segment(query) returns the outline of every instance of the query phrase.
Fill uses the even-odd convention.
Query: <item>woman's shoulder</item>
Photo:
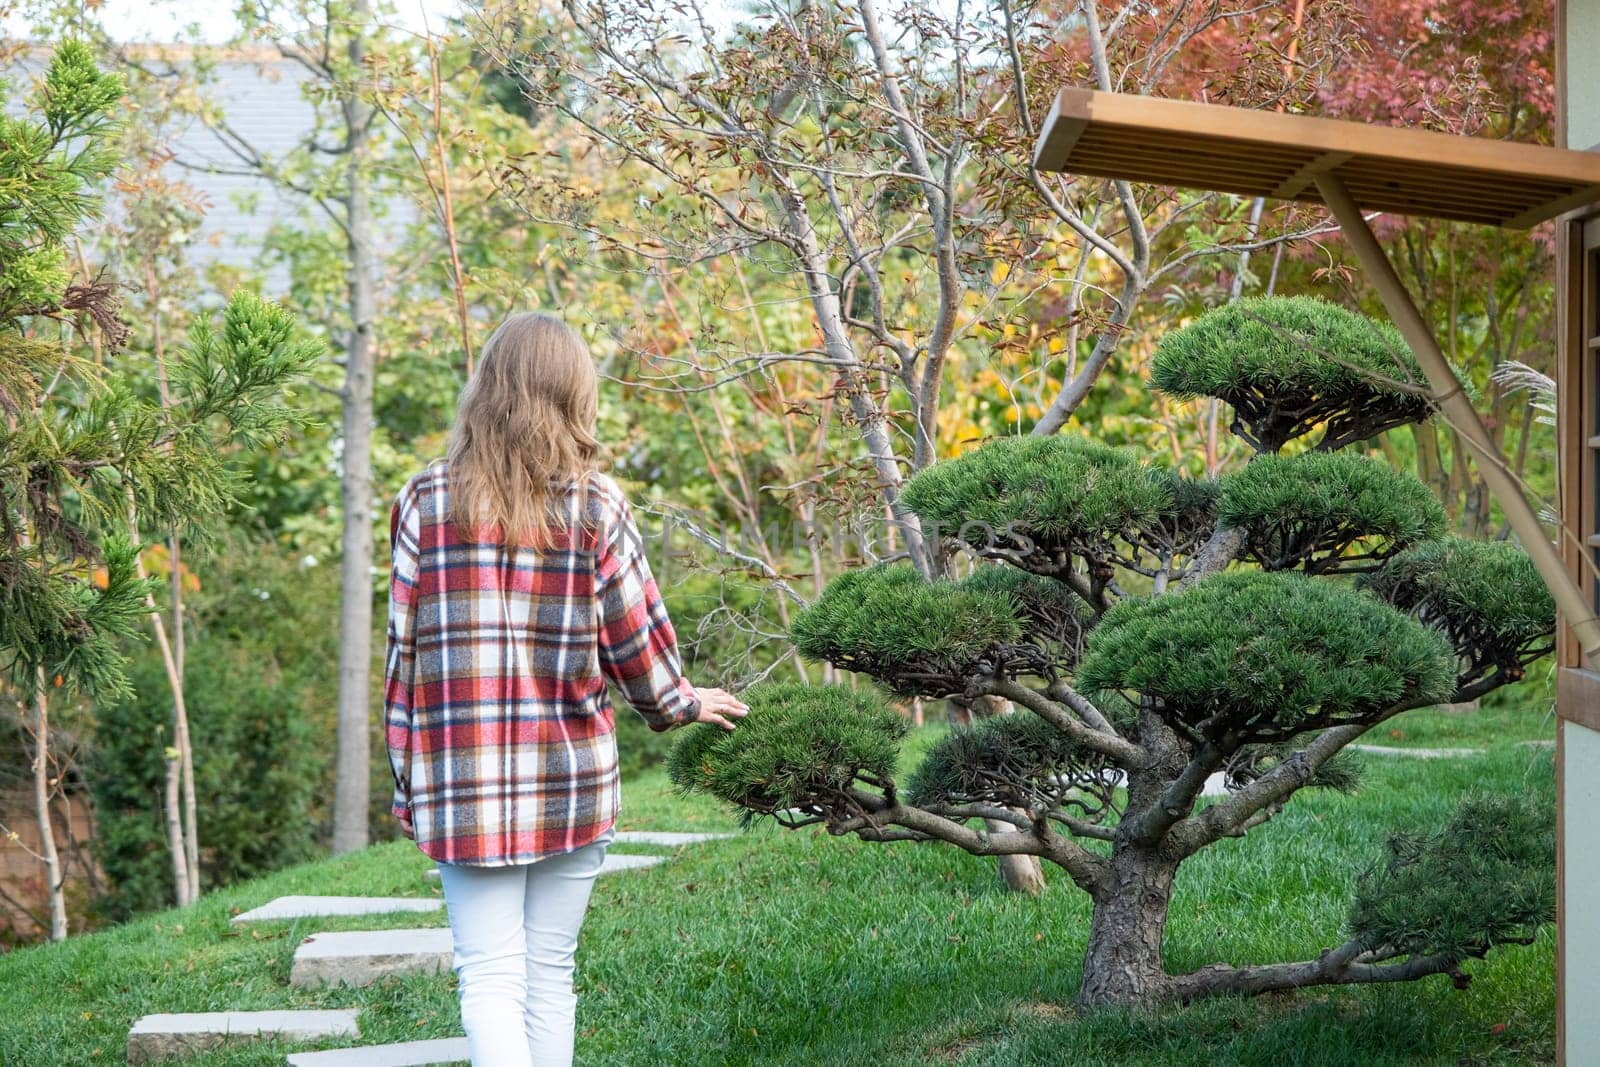
[[[403,508],[409,504],[419,503],[425,499],[443,494],[448,489],[447,461],[440,457],[409,477],[397,494],[395,501],[396,506]]]
[[[602,471],[597,470],[589,472],[585,477],[591,494],[611,504],[621,504],[626,502],[626,496],[621,488],[612,476]]]

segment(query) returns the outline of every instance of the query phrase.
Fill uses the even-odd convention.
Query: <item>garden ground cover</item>
[[[1474,982],[1462,991],[1441,977],[1415,984],[1218,1001],[1153,1013],[1079,1016],[1072,1007],[1087,926],[1087,901],[1056,872],[1038,900],[1005,894],[990,862],[935,843],[881,845],[765,826],[732,839],[685,847],[662,866],[608,876],[598,883],[579,951],[579,1061],[585,1064],[950,1064],[977,1065],[1480,1064],[1550,1062],[1554,1059],[1554,939],[1548,931],[1530,948],[1501,950],[1466,967]],[[357,1006],[365,1044],[459,1034],[452,976],[389,980],[364,990],[303,991],[286,986],[290,960],[299,939],[318,930],[443,924],[443,915],[307,920],[230,928],[229,916],[284,894],[424,895],[438,892],[423,876],[429,862],[406,841],[295,868],[209,894],[196,904],[51,946],[0,955],[0,1064],[120,1063],[131,1021],[152,1012]],[[1166,942],[1169,970],[1307,957],[1339,941],[1353,881],[1378,856],[1390,827],[1435,827],[1466,791],[1535,789],[1550,772],[1549,753],[1520,743],[1554,736],[1543,703],[1467,714],[1417,711],[1367,737],[1375,744],[1482,748],[1484,755],[1454,759],[1365,756],[1363,784],[1353,796],[1304,792],[1264,831],[1211,848],[1183,867]],[[703,800],[679,798],[656,770],[625,783],[622,829],[732,830],[737,821]],[[202,1065],[280,1063],[288,1046],[260,1044],[193,1058]],[[931,726],[909,739],[907,763],[940,733]]]

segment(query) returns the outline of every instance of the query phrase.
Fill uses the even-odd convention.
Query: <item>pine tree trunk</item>
[[[369,687],[372,613],[372,540],[371,425],[373,414],[375,266],[372,219],[366,171],[371,110],[351,86],[341,102],[349,148],[346,159],[346,215],[350,328],[346,346],[346,373],[343,395],[341,618],[333,851],[338,854],[364,848],[368,842],[370,731]],[[352,36],[348,49],[352,71],[362,71],[365,52],[363,35],[370,20],[370,4],[359,0],[351,6]]]
[[[53,941],[66,940],[68,929],[62,868],[56,844],[50,807],[51,787],[49,775],[49,724],[45,670],[41,667],[36,674],[34,698],[34,727],[35,739],[33,768],[34,802],[40,842],[40,856],[45,868],[50,917],[49,937]]]
[[[1163,967],[1161,949],[1177,865],[1146,850],[1128,849],[1113,855],[1111,870],[1096,896],[1078,1003],[1083,1008],[1148,1006],[1165,998],[1170,980]]]

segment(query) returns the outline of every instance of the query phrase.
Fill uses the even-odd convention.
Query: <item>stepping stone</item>
[[[454,960],[450,928],[419,928],[319,933],[305,939],[294,953],[289,982],[292,987],[335,985],[365,986],[385,976],[424,973],[440,973],[450,969]]]
[[[1348,749],[1370,754],[1389,756],[1402,756],[1425,759],[1462,758],[1482,755],[1484,750],[1472,748],[1412,748],[1359,744],[1351,744]]]
[[[653,866],[666,861],[668,857],[657,855],[614,855],[608,854],[604,860],[599,873],[604,874],[623,870],[638,869]]]
[[[307,1041],[340,1037],[359,1037],[357,1009],[321,1010],[239,1011],[148,1015],[139,1019],[129,1031],[126,1054],[129,1064],[142,1064],[217,1048],[222,1045],[263,1038]]]
[[[261,921],[303,918],[381,914],[397,912],[434,912],[444,907],[443,901],[438,899],[405,897],[304,896],[285,896],[231,918],[234,924]]]
[[[602,875],[618,871],[648,867],[664,862],[668,857],[657,855],[625,855],[607,854],[598,873]],[[427,869],[425,876],[428,880],[438,881],[440,877],[438,867]]]
[[[448,1038],[292,1054],[286,1060],[287,1067],[426,1067],[430,1065],[464,1063],[469,1060],[468,1041],[464,1038]]]
[[[1534,740],[1526,740],[1517,743],[1519,747],[1553,750],[1556,746],[1555,740],[1551,739],[1538,739]]]
[[[664,846],[671,847],[731,838],[736,835],[729,833],[704,833],[653,831],[619,831],[615,837],[615,844],[631,844]]]

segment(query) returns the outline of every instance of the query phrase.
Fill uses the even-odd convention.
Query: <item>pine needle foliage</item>
[[[1528,665],[1553,650],[1555,626],[1554,600],[1527,555],[1511,543],[1475,541],[1453,537],[1419,544],[1392,557],[1377,571],[1361,579],[1367,589],[1446,635],[1461,661],[1458,685],[1464,688],[1498,671],[1510,679],[1521,678]]]
[[[965,578],[927,581],[909,564],[892,562],[846,572],[832,580],[815,603],[792,620],[791,635],[802,656],[868,674],[901,695],[945,696],[964,692],[976,680],[1068,667],[1078,658],[1093,617],[1061,584],[1008,567],[982,565]]]
[[[70,286],[65,242],[76,227],[98,214],[99,202],[92,188],[111,174],[119,160],[106,141],[114,126],[112,109],[125,90],[120,77],[99,71],[87,46],[79,42],[65,42],[55,52],[37,91],[28,98],[26,114],[0,113],[0,323],[25,314],[59,310]]]
[[[118,162],[107,146],[122,81],[97,71],[87,47],[70,42],[57,50],[27,114],[0,118],[0,379],[0,667],[24,691],[31,691],[41,670],[55,685],[110,696],[126,694],[126,679],[115,640],[139,630],[151,586],[138,578],[130,523],[183,530],[190,540],[203,539],[204,524],[237,501],[244,482],[228,457],[234,449],[277,439],[301,421],[284,394],[320,354],[318,344],[296,337],[292,315],[247,293],[227,302],[219,329],[201,320],[168,375],[169,404],[146,392],[145,353],[118,351],[129,337],[109,281],[73,284],[63,241],[99,210],[94,188]],[[76,337],[98,331],[106,358],[94,362],[79,356]]]
[[[1444,827],[1432,833],[1398,832],[1390,838],[1386,860],[1359,880],[1350,918],[1351,933],[1373,952],[1383,955],[1440,956],[1456,961],[1484,955],[1493,945],[1530,943],[1540,927],[1554,921],[1556,884],[1555,799],[1548,788],[1525,795],[1475,795],[1463,801]]]
[[[708,723],[687,727],[668,754],[668,777],[680,791],[705,793],[739,807],[747,824],[759,815],[795,809],[837,812],[848,809],[850,790],[862,779],[880,787],[892,781],[907,723],[875,691],[789,682],[759,684],[741,695],[751,710],[733,732]]]
[[[1156,387],[1178,398],[1217,397],[1234,408],[1233,431],[1261,452],[1278,452],[1287,442],[1322,428],[1318,449],[1332,450],[1373,437],[1388,428],[1424,420],[1432,413],[1421,369],[1395,328],[1312,296],[1245,298],[1212,310],[1185,327],[1162,337],[1152,361],[1151,379]]]
[[[962,690],[964,678],[1001,671],[1008,658],[1024,655],[1022,606],[1013,591],[988,578],[973,584],[949,580],[927,581],[908,563],[891,563],[845,572],[831,581],[816,602],[794,619],[790,628],[797,648],[807,657],[873,675],[894,690],[908,694],[945,695]]]
[[[931,529],[965,544],[979,555],[1008,561],[1036,573],[1059,576],[1079,557],[1104,565],[1117,555],[1113,542],[1139,544],[1190,543],[1209,526],[1211,489],[1204,483],[1189,483],[1168,471],[1146,465],[1129,452],[1072,436],[999,438],[954,459],[927,468],[907,482],[901,498]]]
[[[1330,582],[1292,573],[1241,571],[1214,575],[1189,588],[1160,597],[1126,601],[1111,609],[1091,635],[1076,677],[1081,688],[1122,690],[1153,702],[1159,713],[1177,727],[1208,738],[1245,730],[1256,740],[1270,740],[1337,723],[1369,721],[1402,702],[1445,702],[1454,691],[1453,655],[1443,636],[1375,598]]]
[[[1225,784],[1230,790],[1242,788],[1280,766],[1295,753],[1297,746],[1290,741],[1270,744],[1246,745],[1230,758],[1223,770]],[[1363,767],[1360,759],[1346,751],[1339,754],[1319,766],[1305,782],[1305,788],[1322,788],[1341,793],[1353,793],[1361,783]]]
[[[1269,571],[1303,568],[1309,573],[1324,574],[1364,570],[1412,543],[1442,536],[1447,516],[1436,498],[1419,480],[1401,473],[1380,459],[1347,453],[1312,452],[1292,457],[1264,454],[1222,479],[1216,512],[1220,523],[1246,531],[1245,555]]]
[[[1070,790],[1104,793],[1114,788],[1121,776],[1103,756],[1083,748],[1050,724],[1030,714],[1010,714],[981,719],[968,726],[955,728],[930,748],[906,784],[905,794],[912,804],[928,807],[980,803],[1004,805],[1027,810],[1051,811],[1063,807]],[[1102,814],[1108,805],[1085,796],[1076,803]]]
[[[1080,599],[1071,594],[1061,583],[1004,565],[980,565],[956,584],[965,592],[1006,597],[1014,606],[1013,612],[1023,623],[1025,640],[1039,645],[1046,663],[1060,667],[1070,666],[1080,659],[1087,634],[1094,622],[1093,615]]]

